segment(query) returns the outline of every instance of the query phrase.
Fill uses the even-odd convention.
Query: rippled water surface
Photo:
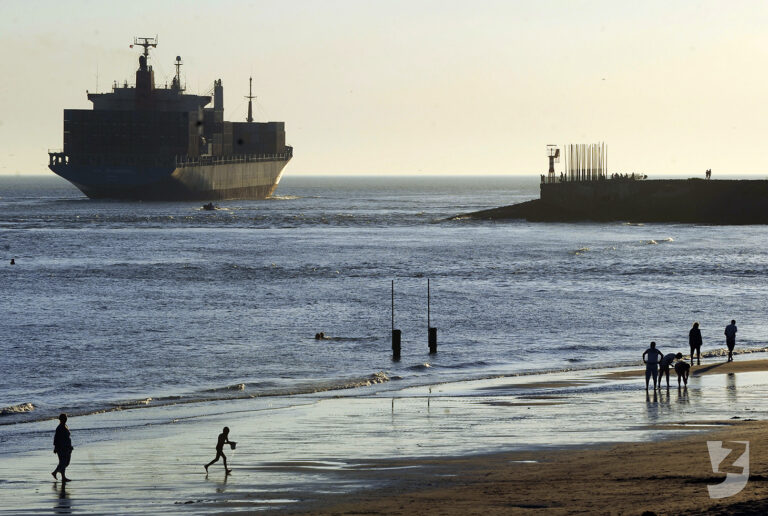
[[[441,221],[459,213],[537,198],[537,177],[475,177],[311,178],[287,176],[270,201],[221,201],[219,211],[201,211],[199,203],[138,203],[91,201],[59,178],[0,178],[0,369],[0,425],[36,420],[64,411],[79,414],[121,407],[139,407],[210,399],[301,393],[389,381],[400,386],[532,371],[596,367],[635,362],[652,338],[663,351],[687,351],[687,332],[694,319],[701,323],[705,349],[722,347],[722,329],[732,317],[738,321],[738,347],[763,347],[768,330],[764,316],[768,263],[765,226],[720,227],[666,224],[535,224],[519,221],[507,222]],[[395,325],[403,331],[403,360],[396,364],[390,359],[390,281],[395,279]],[[432,283],[431,324],[439,329],[439,355],[427,355],[427,277]],[[320,330],[331,338],[314,340]]]

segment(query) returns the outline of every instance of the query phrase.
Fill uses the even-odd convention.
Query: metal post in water
[[[392,324],[391,328],[392,336],[392,359],[395,361],[399,361],[401,357],[401,331],[394,328],[394,280],[392,280],[391,285],[391,306]]]
[[[428,338],[429,354],[437,354],[437,328],[431,327],[431,313],[430,308],[431,300],[430,285],[430,281],[428,277]]]

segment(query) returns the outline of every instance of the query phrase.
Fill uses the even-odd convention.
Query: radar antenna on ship
[[[256,97],[252,95],[252,77],[250,77],[249,80],[249,95],[244,97],[248,99],[249,99],[248,106],[248,113],[246,121],[250,123],[254,122],[253,121],[252,110],[252,99],[256,98]]]

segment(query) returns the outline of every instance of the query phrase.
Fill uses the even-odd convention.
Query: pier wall
[[[614,220],[672,222],[691,222],[721,224],[768,224],[768,180],[712,180],[696,179],[674,180],[610,180],[580,181],[556,183],[542,183],[540,201],[534,210],[530,210],[523,217],[532,220],[560,220],[564,221],[591,220],[603,221]]]

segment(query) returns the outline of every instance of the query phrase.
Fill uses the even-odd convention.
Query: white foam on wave
[[[768,352],[768,347],[760,347],[756,348],[736,348],[733,352],[734,355],[757,353],[764,352]],[[728,355],[728,351],[727,348],[721,348],[717,349],[701,352],[701,357],[723,357]]]
[[[273,195],[269,197],[268,196],[267,200],[272,200],[276,201],[285,200],[292,200],[301,199],[301,197],[300,196],[292,195]]]
[[[20,403],[22,404],[13,405],[5,407],[0,410],[0,416],[4,416],[22,413],[32,412],[36,407],[31,403]]]

